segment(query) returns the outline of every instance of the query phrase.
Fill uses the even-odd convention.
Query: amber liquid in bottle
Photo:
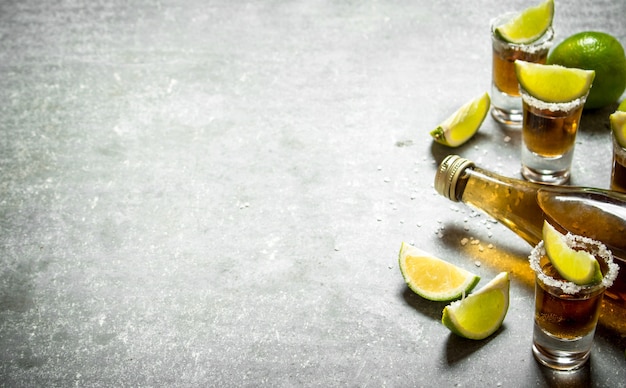
[[[606,300],[610,299],[626,313],[626,194],[607,190],[566,186],[549,186],[501,176],[474,166],[472,162],[451,154],[440,164],[435,181],[435,187],[439,193],[454,201],[459,201],[481,210],[505,225],[533,246],[542,240],[542,227],[545,218],[563,232],[569,232],[602,241],[613,252],[615,260],[620,266],[619,275],[612,287],[605,292]],[[626,330],[626,322],[621,322],[622,330]]]

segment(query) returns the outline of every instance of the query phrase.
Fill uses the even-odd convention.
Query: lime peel
[[[461,300],[453,302],[443,309],[442,322],[449,330],[456,334],[465,338],[476,340],[481,340],[488,337],[497,331],[501,326],[508,311],[510,282],[508,272],[501,272],[488,283],[480,289]]]
[[[595,78],[591,89],[586,99],[584,108],[588,110],[606,107],[616,103],[626,88],[626,56],[621,42],[615,37],[607,33],[596,31],[580,31],[564,39],[555,47],[551,51],[547,59],[547,64],[556,64],[571,68],[595,70]]]
[[[572,68],[568,68],[558,65],[547,65],[517,60],[515,62],[515,70],[519,83],[524,90],[533,97],[542,101],[553,103],[563,103],[572,101],[586,96],[590,89],[595,75],[595,71]]]
[[[450,301],[466,296],[478,283],[481,278],[471,272],[436,257],[431,254],[413,246],[403,242],[400,249],[399,256],[399,266],[406,283],[411,290],[425,299],[433,301]]]
[[[626,111],[617,111],[609,116],[612,131],[618,143],[622,148],[626,148]]]
[[[610,288],[617,277],[619,270],[618,264],[613,261],[611,252],[604,244],[589,238],[582,236],[568,233],[565,237],[571,246],[592,248],[595,255],[603,260],[607,268],[606,272],[601,282],[601,286],[606,288]],[[533,249],[529,257],[530,267],[545,284],[551,287],[560,288],[562,292],[573,295],[579,293],[585,287],[596,287],[600,285],[578,285],[570,281],[556,279],[543,272],[543,270],[540,264],[541,257],[547,255],[544,244],[545,243],[542,239]]]
[[[451,147],[457,147],[468,141],[479,129],[487,114],[491,104],[489,94],[486,92],[467,102],[429,133],[437,143]]]
[[[543,230],[542,230],[545,249],[548,257],[560,276],[569,281],[577,285],[582,285],[593,284],[601,282],[603,277],[598,261],[595,256],[584,250],[575,250],[569,246],[567,236],[562,234],[546,221],[544,221]]]
[[[511,43],[520,44],[526,44],[531,43],[541,38],[552,25],[554,10],[554,4],[553,0],[547,0],[535,6],[527,8],[521,12],[517,14],[504,24],[495,28],[495,34],[503,40]]]

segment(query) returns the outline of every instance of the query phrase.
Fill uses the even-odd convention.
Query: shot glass
[[[622,192],[626,193],[626,149],[620,146],[614,134],[612,135],[613,149],[612,169],[610,187],[613,190]]]
[[[535,273],[535,307],[532,351],[534,356],[539,363],[556,370],[572,370],[580,368],[588,359],[590,354],[603,296],[606,288],[610,287],[617,275],[618,267],[613,261],[612,253],[600,242],[585,237],[568,234],[566,238],[571,248],[587,250],[598,259],[603,275],[602,281],[596,284],[582,286],[562,279],[547,257],[542,240],[533,250],[529,258],[531,267]]]
[[[523,110],[522,135],[522,175],[528,180],[533,182],[558,185],[568,182],[571,174],[571,166],[574,152],[576,136],[580,125],[580,120],[587,95],[572,101],[560,103],[552,103],[543,101],[533,97],[520,86]]]
[[[545,34],[537,40],[528,44],[515,44],[504,41],[495,33],[497,27],[506,23],[516,14],[508,13],[491,20],[491,33],[493,57],[492,64],[492,77],[491,98],[492,106],[491,113],[495,120],[509,127],[518,128],[522,126],[522,104],[518,87],[518,82],[514,68],[514,62],[518,59],[525,61],[546,64],[548,52],[552,44],[554,33],[551,27],[547,30]]]

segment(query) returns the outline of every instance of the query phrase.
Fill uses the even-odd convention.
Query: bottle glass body
[[[602,241],[612,251],[620,269],[618,277],[605,296],[612,300],[626,311],[626,195],[608,190],[567,186],[544,185],[502,176],[475,166],[470,162],[461,158],[456,159],[449,157],[442,164],[437,174],[435,185],[439,192],[453,201],[459,201],[478,209],[486,213],[509,228],[533,246],[542,240],[542,227],[545,219],[563,232],[569,232]]]

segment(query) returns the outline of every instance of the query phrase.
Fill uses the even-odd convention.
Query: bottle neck
[[[546,220],[563,232],[569,232],[602,241],[620,257],[626,257],[626,240],[623,235],[626,228],[626,195],[603,189],[568,186],[548,186],[502,176],[473,165],[470,161],[452,154],[444,159],[436,173],[435,188],[443,196],[455,202],[461,202],[481,210],[511,229],[532,245],[542,240],[542,223]]]
[[[457,155],[448,155],[441,163],[436,173],[434,186],[437,192],[451,201],[458,202],[463,194],[459,182],[466,169],[474,167],[474,163]]]
[[[530,244],[534,245],[540,241],[544,215],[536,200],[538,185],[533,183],[506,177],[481,169],[468,160],[453,155],[446,158],[441,164],[435,179],[435,189],[443,196],[455,202],[462,202],[482,211],[512,230]]]

